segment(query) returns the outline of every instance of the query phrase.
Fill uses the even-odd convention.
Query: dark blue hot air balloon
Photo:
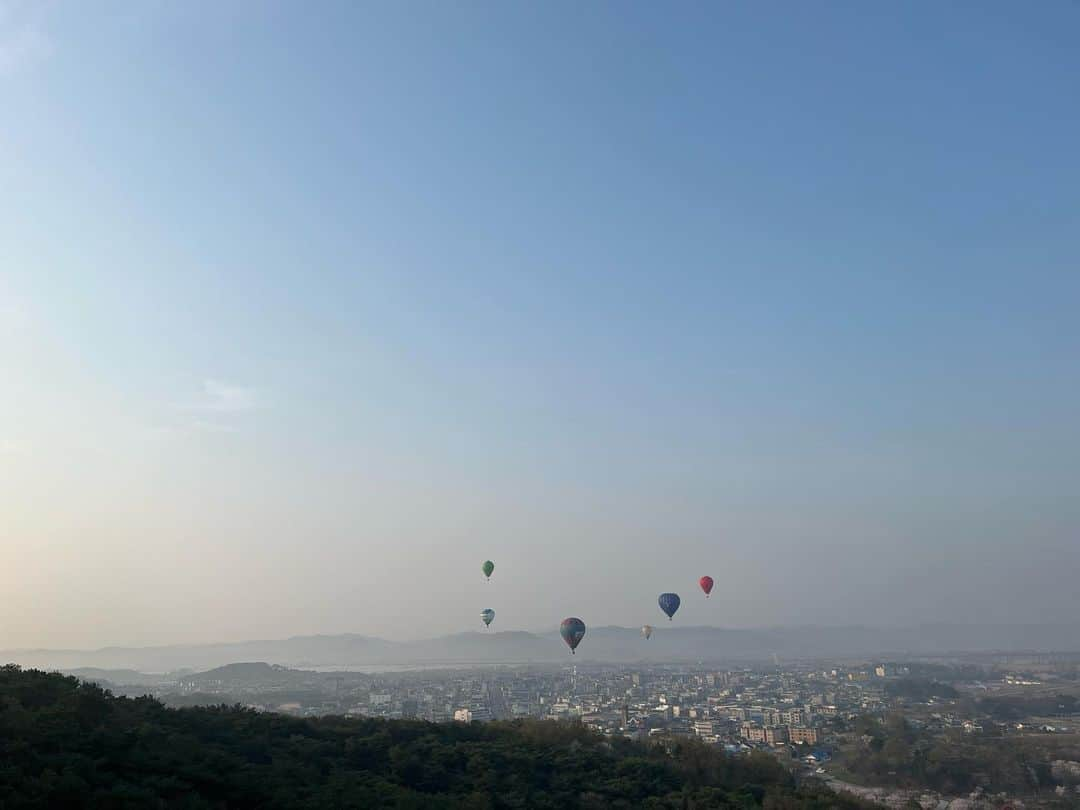
[[[560,633],[566,644],[570,647],[572,654],[574,654],[576,648],[585,634],[586,630],[586,626],[581,619],[574,617],[563,619],[560,626]]]
[[[661,609],[668,617],[670,621],[677,610],[678,610],[681,603],[680,597],[674,593],[664,593],[659,596],[658,602]]]

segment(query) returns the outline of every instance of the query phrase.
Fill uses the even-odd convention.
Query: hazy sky
[[[164,643],[349,631],[411,638],[480,627],[480,608],[496,608],[495,629],[549,629],[569,614],[593,624],[659,622],[658,592],[683,593],[682,624],[871,623],[1074,620],[1080,615],[1080,5],[1074,2],[870,3],[0,3],[0,647]],[[695,588],[703,572],[718,580],[708,603]],[[486,556],[498,567],[486,586],[479,569]]]

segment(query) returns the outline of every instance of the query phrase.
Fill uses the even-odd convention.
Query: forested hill
[[[602,738],[575,724],[536,721],[472,725],[333,718],[304,720],[228,707],[173,710],[150,698],[121,698],[71,677],[8,666],[0,669],[0,808],[43,807],[176,808],[638,808],[859,808],[858,801],[811,789],[796,790],[783,768],[767,754],[731,759],[698,743],[682,742],[670,750]]]

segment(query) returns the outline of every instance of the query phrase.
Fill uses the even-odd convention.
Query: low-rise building
[[[789,728],[789,738],[792,743],[800,743],[812,745],[816,745],[821,743],[823,739],[822,731],[818,728],[798,726],[793,726]]]
[[[789,735],[787,726],[780,725],[778,726],[769,726],[764,729],[764,740],[767,744],[774,745],[788,742]]]
[[[752,742],[765,742],[765,728],[745,721],[740,728],[740,736],[743,738]]]

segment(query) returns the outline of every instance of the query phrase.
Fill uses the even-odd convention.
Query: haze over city
[[[661,624],[657,594],[682,592],[679,625],[724,627],[1068,623],[1079,615],[1080,277],[1080,58],[1077,3],[789,4],[782,15],[763,5],[31,3],[0,3],[0,649],[196,643],[349,632],[409,641],[480,628],[479,610],[496,607],[496,629],[552,632],[564,616],[581,616],[591,626]],[[717,580],[709,601],[695,589],[702,573]]]

